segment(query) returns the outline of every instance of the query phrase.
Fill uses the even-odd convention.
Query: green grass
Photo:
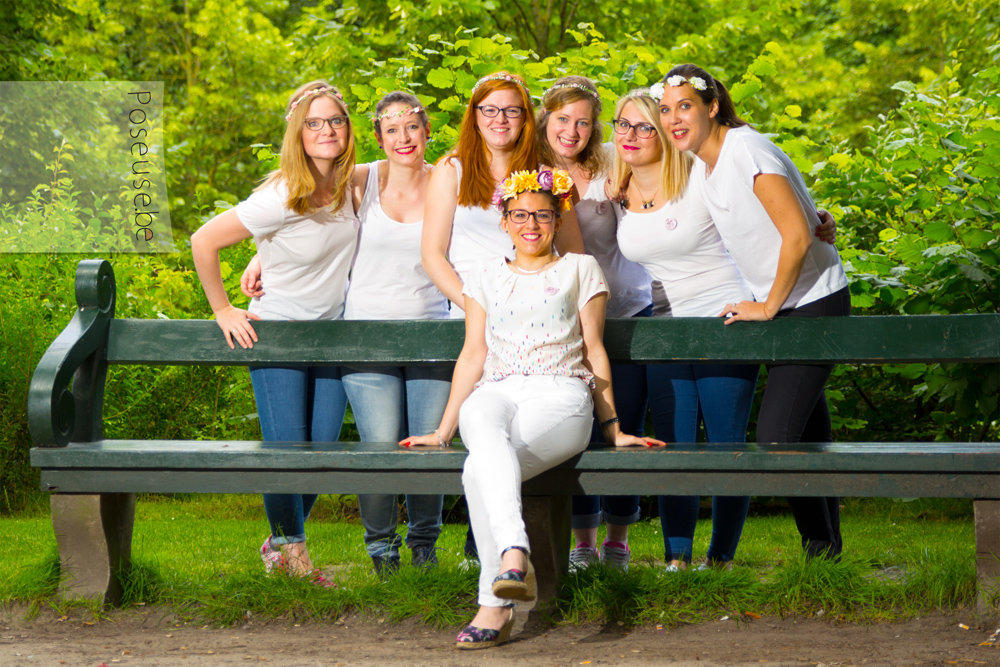
[[[840,563],[803,559],[792,517],[767,511],[748,519],[733,571],[663,573],[663,545],[658,521],[642,521],[629,531],[634,564],[626,574],[597,567],[567,578],[557,607],[567,621],[679,624],[724,616],[818,614],[864,622],[906,618],[934,609],[953,609],[975,602],[974,540],[971,502],[932,500],[908,502],[848,499],[841,515],[846,554]],[[468,619],[475,607],[476,574],[459,570],[465,526],[448,523],[439,542],[441,567],[427,574],[407,567],[384,583],[375,579],[362,543],[360,523],[343,519],[353,513],[348,499],[322,496],[308,527],[311,556],[341,584],[336,590],[322,589],[284,576],[265,576],[256,551],[267,531],[259,499],[253,496],[143,497],[138,504],[133,550],[134,566],[125,583],[127,605],[156,604],[170,606],[180,618],[234,625],[247,618],[332,619],[349,612],[391,621],[414,616],[435,627],[454,626]],[[47,604],[64,611],[79,606],[99,615],[98,605],[60,601],[57,595],[58,571],[54,536],[44,511],[21,517],[0,519],[0,602],[25,601],[32,612]],[[698,523],[694,553],[704,555],[710,534],[710,520]]]

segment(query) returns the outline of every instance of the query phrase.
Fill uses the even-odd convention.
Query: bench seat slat
[[[768,495],[796,496],[1000,498],[1000,479],[996,474],[937,472],[801,472],[791,475],[781,471],[700,470],[696,471],[648,471],[566,470],[554,469],[526,482],[523,488],[524,495],[620,494],[623,488],[642,495],[760,495],[760,489],[768,489]],[[172,493],[355,493],[462,494],[461,470],[368,470],[346,469],[315,470],[203,469],[113,469],[76,468],[72,469],[42,469],[42,487],[62,493],[133,492]]]
[[[1000,485],[1000,444],[956,443],[867,443],[766,445],[740,444],[688,445],[669,445],[663,449],[595,447],[563,465],[577,470],[608,471],[693,471],[850,472],[993,473]],[[460,444],[449,448],[405,449],[393,443],[282,443],[251,441],[104,440],[93,443],[72,443],[66,448],[32,448],[31,464],[44,469],[71,468],[163,469],[296,470],[384,470],[391,475],[399,471],[442,470],[461,471],[467,453]]]

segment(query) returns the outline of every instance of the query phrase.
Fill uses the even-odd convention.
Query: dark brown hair
[[[694,77],[700,78],[706,82],[706,90],[699,90],[692,86],[695,92],[708,107],[713,100],[718,102],[718,111],[714,119],[719,124],[728,127],[740,127],[750,125],[746,121],[739,117],[736,111],[735,106],[725,86],[719,81],[715,79],[703,69],[693,64],[682,64],[672,68],[661,81],[668,86],[667,80],[674,76],[680,76],[686,79]]]

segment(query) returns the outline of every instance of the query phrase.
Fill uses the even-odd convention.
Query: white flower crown
[[[704,79],[694,76],[687,78],[680,75],[674,75],[666,79],[666,83],[672,87],[683,85],[684,83],[688,83],[697,90],[702,91],[707,90],[707,84]]]

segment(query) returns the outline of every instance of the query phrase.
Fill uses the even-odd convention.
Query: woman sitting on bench
[[[597,261],[592,256],[569,253],[560,258],[552,247],[561,223],[561,211],[569,207],[572,182],[565,171],[516,172],[500,184],[494,200],[503,213],[500,225],[514,243],[515,258],[498,257],[477,263],[463,287],[466,328],[465,344],[456,364],[448,405],[436,433],[402,440],[401,445],[447,445],[459,427],[469,454],[464,467],[463,482],[482,566],[479,583],[480,609],[470,625],[457,636],[458,649],[490,648],[508,640],[513,623],[511,601],[535,599],[534,573],[528,560],[529,545],[521,510],[520,484],[583,451],[589,443],[594,406],[607,442],[617,445],[663,444],[627,435],[618,426],[610,380],[610,364],[602,341],[608,289]]]

